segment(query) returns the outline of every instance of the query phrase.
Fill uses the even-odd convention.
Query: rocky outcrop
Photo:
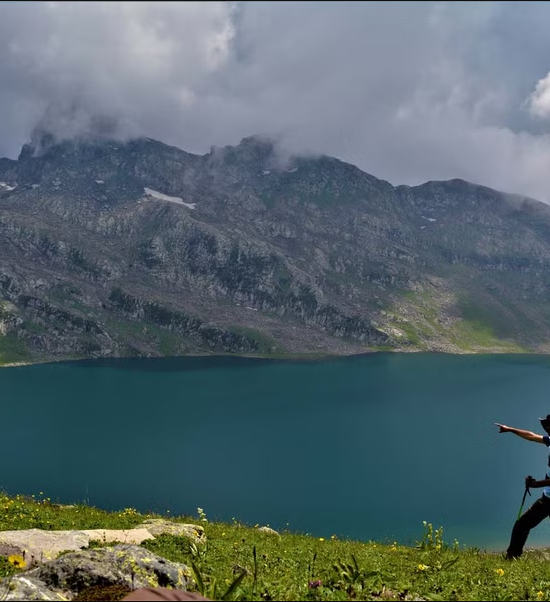
[[[185,537],[191,540],[195,543],[200,544],[206,543],[206,536],[204,528],[200,525],[177,523],[164,519],[147,519],[134,529],[144,529],[153,536],[170,535],[180,537]]]
[[[27,530],[4,531],[0,532],[0,544],[14,547],[18,549],[28,565],[55,559],[61,552],[79,550],[88,546],[90,541],[90,536],[81,531],[46,531],[38,529],[31,529]]]
[[[71,600],[81,592],[95,586],[126,586],[129,591],[144,587],[166,587],[185,590],[192,574],[186,565],[172,562],[158,556],[141,547],[129,545],[116,546],[68,553],[55,560],[47,562],[33,569],[0,581],[0,595],[3,600]]]
[[[70,551],[77,551],[88,547],[92,541],[99,541],[105,543],[115,542],[119,543],[136,544],[166,534],[186,538],[198,544],[206,543],[206,536],[203,527],[192,524],[178,523],[164,519],[148,519],[141,524],[131,529],[124,530],[102,529],[80,530],[54,530],[50,531],[35,529],[8,531],[0,531],[0,556],[8,556],[15,553],[22,556],[28,566],[55,559],[60,553]]]

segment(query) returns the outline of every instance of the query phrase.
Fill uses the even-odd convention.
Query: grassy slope
[[[388,325],[403,332],[412,347],[425,351],[430,350],[439,343],[447,343],[449,352],[472,353],[524,353],[535,352],[535,348],[529,349],[517,340],[520,332],[526,335],[536,329],[536,323],[532,323],[516,312],[514,322],[507,321],[500,311],[494,311],[487,306],[472,302],[466,294],[460,299],[453,293],[443,292],[433,288],[422,292],[407,292],[402,295],[401,302],[388,310],[387,319]],[[403,314],[408,316],[404,321]]]
[[[9,333],[5,335],[0,335],[0,365],[11,363],[26,362],[31,360],[31,355],[28,351],[24,343],[13,333]]]
[[[550,600],[550,567],[543,552],[527,552],[520,561],[507,562],[499,555],[461,547],[458,542],[448,546],[444,541],[442,530],[434,530],[429,524],[419,529],[418,545],[414,547],[381,544],[373,541],[366,542],[316,538],[301,534],[283,532],[280,538],[260,532],[252,526],[245,526],[234,520],[232,524],[202,522],[196,517],[174,517],[175,521],[199,523],[205,527],[208,543],[205,547],[193,548],[185,538],[165,536],[143,543],[144,547],[170,560],[189,564],[194,562],[204,581],[204,594],[212,598],[214,579],[217,583],[219,600],[235,578],[234,568],[238,565],[249,571],[229,599],[250,600],[344,600],[413,599],[417,597],[432,600]],[[0,530],[36,528],[49,529],[131,528],[150,516],[128,509],[110,513],[84,505],[69,507],[59,506],[42,496],[27,498],[0,494]],[[0,559],[0,577],[17,571],[4,559]]]

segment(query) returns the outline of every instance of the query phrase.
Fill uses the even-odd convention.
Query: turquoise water
[[[424,520],[443,527],[445,540],[490,549],[504,548],[521,501],[524,475],[543,476],[547,462],[547,448],[508,434],[498,434],[494,421],[541,432],[537,417],[550,413],[550,357],[509,355],[459,356],[432,354],[375,354],[327,361],[296,362],[234,358],[176,358],[85,361],[0,369],[3,410],[0,486],[8,492],[33,494],[41,491],[63,503],[83,501],[113,510],[125,507],[196,515],[197,506],[203,508],[209,518],[265,524],[312,534],[411,543],[422,536]],[[529,544],[550,544],[550,520],[532,532]]]

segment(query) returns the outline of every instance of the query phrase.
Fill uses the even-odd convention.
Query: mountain
[[[0,362],[82,357],[222,353],[260,355],[361,353],[369,350],[500,351],[548,351],[550,347],[550,207],[542,203],[458,180],[395,187],[337,159],[326,156],[281,158],[271,141],[254,136],[201,156],[146,138],[124,142],[101,139],[57,141],[52,135],[38,132],[16,160],[0,159]]]

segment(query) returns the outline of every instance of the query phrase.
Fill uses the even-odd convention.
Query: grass
[[[244,336],[257,342],[260,348],[260,353],[271,354],[284,353],[284,351],[276,341],[269,335],[260,331],[260,330],[254,328],[243,326],[230,326],[227,330],[239,335]]]
[[[185,341],[181,336],[152,324],[146,322],[125,320],[125,321],[108,318],[106,321],[106,326],[108,331],[118,337],[125,343],[129,345],[136,342],[141,343],[151,348],[156,349],[163,355],[168,356],[179,355],[181,352],[181,348]]]
[[[11,363],[24,362],[30,361],[31,355],[23,341],[17,337],[17,335],[13,332],[9,332],[4,335],[0,335],[0,365]]]
[[[448,324],[442,323],[439,319],[439,303],[432,291],[419,292],[408,291],[401,296],[407,301],[408,308],[414,315],[407,322],[390,320],[390,325],[403,331],[411,345],[421,350],[426,349],[430,341],[436,340],[446,341],[463,352],[498,351],[510,353],[524,353],[529,351],[516,340],[518,334],[521,330],[517,323],[513,325],[502,315],[502,308],[492,310],[463,298],[454,302],[461,317]]]
[[[462,320],[455,325],[451,336],[449,336],[449,340],[465,351],[493,350],[497,348],[506,353],[525,353],[529,352],[517,342],[512,340],[506,340],[495,336],[493,330],[486,324],[476,321]]]
[[[444,541],[442,528],[436,529],[429,523],[419,526],[419,536],[415,547],[369,541],[340,540],[334,536],[326,539],[282,531],[280,537],[263,533],[254,527],[244,525],[236,520],[230,523],[209,522],[201,510],[198,517],[171,517],[177,522],[200,523],[205,529],[208,543],[201,545],[193,544],[185,538],[165,535],[143,543],[143,547],[171,561],[182,562],[191,567],[195,575],[194,589],[213,599],[254,600],[402,600],[406,599],[445,600],[550,600],[550,566],[543,551],[529,551],[518,561],[506,562],[501,555],[461,547],[457,541],[450,545]],[[128,529],[153,516],[130,508],[115,512],[108,512],[81,504],[70,507],[53,504],[48,497],[0,494],[0,530],[37,528],[46,529],[82,529],[101,528]],[[5,559],[0,558],[0,577],[19,572]],[[227,594],[232,584],[235,589]]]

